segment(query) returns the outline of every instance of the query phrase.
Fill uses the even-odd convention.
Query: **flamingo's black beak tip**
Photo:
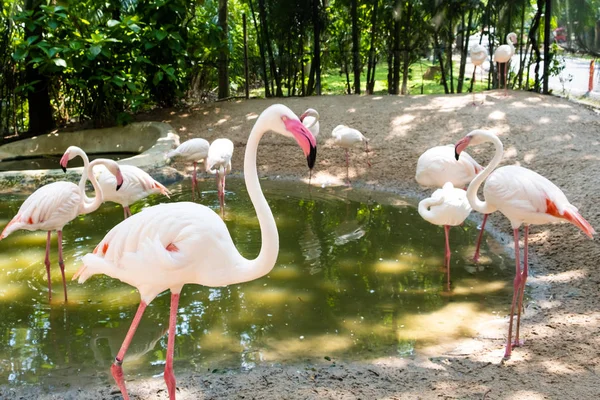
[[[116,189],[117,191],[121,188],[122,184],[121,182],[121,184],[117,184]]]
[[[315,146],[311,146],[310,148],[310,152],[307,158],[308,167],[312,170],[313,166],[314,167],[316,160],[317,151],[317,147]]]
[[[66,167],[62,166],[61,167],[65,174],[67,171]]]

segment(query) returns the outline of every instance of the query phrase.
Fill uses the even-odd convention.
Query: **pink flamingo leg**
[[[221,216],[223,217],[224,215],[224,206],[225,186],[225,175],[224,173],[222,177],[218,174],[217,173],[218,189],[218,190],[220,205]]]
[[[147,305],[144,301],[141,301],[137,311],[126,336],[119,352],[111,368],[111,373],[117,384],[123,396],[123,400],[129,400],[129,398],[125,385],[122,367],[123,359],[137,329]]]
[[[196,190],[197,186],[197,162],[193,162],[194,169],[192,177],[192,200],[194,200]]]
[[[524,291],[527,278],[528,274],[528,232],[529,226],[525,224],[524,231],[524,261],[521,286],[519,295],[518,308],[517,321],[515,339],[513,343],[513,347],[520,347],[523,343],[519,339],[520,320],[521,314],[523,307],[523,303]]]
[[[450,264],[451,254],[449,242],[449,236],[450,226],[448,225],[444,225],[445,235],[445,247],[446,245],[445,254],[445,262],[447,270],[447,288],[449,291],[450,287]]]
[[[508,68],[510,60],[506,63],[505,64],[505,83],[505,96],[508,96],[507,89],[508,72]]]
[[[473,83],[472,100],[472,105],[475,106],[476,104],[475,99],[475,95],[476,85],[475,87],[476,79],[476,65],[474,66],[473,79]]]
[[[50,267],[50,261],[49,256],[51,241],[51,231],[48,231],[47,236],[46,253],[44,262],[46,267],[47,273],[48,288],[49,294],[48,293],[49,298],[49,302],[51,302],[52,296],[51,280]]]
[[[478,262],[480,254],[480,248],[484,232],[485,225],[489,214],[484,214],[484,218],[481,227],[476,246],[476,249],[473,258],[474,262]]]
[[[168,389],[169,399],[173,400],[175,399],[176,383],[173,367],[174,347],[176,331],[176,320],[180,293],[172,293],[171,298],[170,314],[167,349],[166,361],[164,373],[164,378]]]
[[[515,254],[515,258],[516,268],[515,277],[513,286],[514,288],[511,308],[509,322],[509,326],[507,342],[504,359],[509,359],[511,355],[512,345],[511,341],[512,337],[513,317],[516,303],[520,292],[521,282],[520,260],[519,253],[519,232],[518,228],[514,230]]]
[[[125,206],[123,207],[124,213],[124,219],[126,219],[131,216],[132,216],[132,213],[129,206]]]
[[[59,265],[61,272],[63,284],[64,296],[65,304],[68,300],[67,299],[67,289],[64,269],[65,269],[63,258],[62,234],[62,229],[57,231],[58,239],[58,249]]]

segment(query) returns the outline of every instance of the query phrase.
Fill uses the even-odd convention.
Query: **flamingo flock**
[[[82,148],[70,146],[59,162],[64,171],[74,157],[83,157],[84,166],[79,185],[68,182],[55,182],[41,187],[26,199],[0,236],[0,240],[18,229],[48,231],[45,262],[48,280],[49,302],[52,297],[49,256],[51,232],[57,230],[59,262],[64,288],[64,299],[67,303],[67,290],[62,252],[62,232],[65,225],[79,215],[94,212],[106,200],[123,205],[124,220],[112,228],[92,251],[82,257],[82,265],[72,278],[82,284],[95,275],[106,275],[135,287],[141,296],[139,306],[110,371],[124,399],[129,399],[122,367],[128,349],[148,305],[162,292],[170,289],[171,297],[166,360],[164,373],[169,399],[176,398],[176,384],[173,363],[177,316],[180,294],[184,285],[189,284],[217,287],[251,281],[267,275],[276,264],[279,251],[279,239],[276,220],[262,191],[258,175],[257,158],[259,143],[265,133],[272,132],[293,139],[301,149],[310,172],[315,167],[320,114],[310,107],[299,117],[285,105],[275,104],[264,110],[256,120],[246,142],[243,167],[245,184],[259,222],[261,234],[261,248],[256,258],[248,259],[240,254],[224,221],[226,175],[231,172],[234,143],[227,138],[217,138],[211,143],[201,137],[188,140],[164,156],[171,158],[180,157],[192,164],[192,202],[161,203],[133,214],[129,208],[131,204],[151,194],[171,195],[169,190],[142,170],[105,159],[90,160]],[[485,215],[472,261],[478,262],[481,241],[487,216],[497,210],[505,215],[512,225],[515,245],[515,275],[507,341],[504,358],[510,358],[513,347],[520,346],[519,329],[525,284],[528,274],[528,229],[531,224],[570,222],[592,239],[595,231],[557,186],[536,172],[517,166],[497,167],[503,156],[502,142],[492,131],[474,130],[454,144],[431,147],[416,160],[415,179],[420,186],[437,189],[418,204],[418,212],[427,222],[444,227],[445,239],[444,267],[448,270],[446,288],[450,290],[451,253],[449,238],[450,227],[463,224],[473,210]],[[197,171],[200,162],[205,172],[216,176],[221,216],[210,208],[193,201],[198,188]],[[333,144],[346,150],[346,183],[350,184],[349,167],[349,148],[364,143],[370,168],[368,141],[362,132],[344,125],[337,125],[332,132]],[[486,142],[495,146],[494,157],[487,167],[483,167],[464,150]],[[519,256],[519,227],[524,224],[524,261],[522,269]],[[86,183],[89,179],[94,189],[94,198],[86,196]],[[483,201],[478,198],[478,190],[485,181]],[[513,325],[515,310],[518,318]]]

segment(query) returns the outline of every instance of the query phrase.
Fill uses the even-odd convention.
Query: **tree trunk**
[[[360,52],[358,20],[357,1],[359,0],[351,0],[352,41],[353,62],[354,82],[354,90],[355,94],[361,94],[360,81],[360,57],[359,59]]]
[[[29,107],[29,128],[27,133],[23,137],[29,137],[48,132],[55,128],[55,126],[49,92],[49,77],[44,75],[35,67],[31,61],[31,56],[29,55],[25,58],[26,66],[26,84],[30,85],[32,89],[27,95]],[[27,0],[25,3],[25,10],[32,10],[34,15],[41,10],[40,6],[46,2],[36,0]],[[30,36],[38,36],[40,39],[43,35],[43,30],[40,25],[36,25],[35,29]]]
[[[278,71],[276,65],[273,53],[272,47],[272,43],[270,39],[267,21],[265,4],[264,0],[258,0],[259,8],[259,15],[261,20],[261,24],[263,28],[264,36],[266,44],[268,54],[271,73],[275,80],[276,88],[276,97],[283,97],[282,87],[281,86],[281,79]]]
[[[539,65],[541,56],[540,55],[539,46],[537,38],[539,26],[545,0],[537,0],[537,11],[533,19],[529,33],[530,40],[532,44],[532,50],[536,55],[535,78],[535,85],[534,87],[536,92],[539,92]]]
[[[218,9],[218,24],[220,28],[219,37],[220,35],[220,41],[218,61],[218,98],[220,99],[229,97],[229,83],[228,64],[229,60],[228,41],[227,5],[227,0],[219,0]]]
[[[253,1],[249,0],[250,9],[253,19],[253,21],[257,35],[257,41],[258,41],[261,58],[263,78],[265,87],[265,97],[271,97],[271,92],[269,86],[269,82],[266,64],[266,60],[265,55],[266,53],[264,49],[264,42],[262,32],[262,30],[259,30],[254,10],[253,5]]]
[[[522,9],[520,29],[521,35],[521,40],[519,40],[519,61],[518,82],[518,86],[521,90],[523,86],[523,74],[525,61],[525,57],[527,50],[527,46],[525,46],[525,51],[523,51],[523,45],[522,34],[525,28],[525,15],[526,7],[523,6]]]
[[[368,62],[366,90],[366,94],[373,94],[373,86],[375,70],[375,44],[377,25],[377,12],[379,0],[374,0],[372,15],[371,26],[371,33],[369,55]]]
[[[550,76],[549,71],[550,64],[552,60],[552,56],[550,52],[550,27],[552,14],[551,7],[552,0],[545,0],[545,9],[544,13],[545,17],[544,34],[544,61],[543,72],[544,76],[543,87],[543,94],[549,94],[549,80]]]
[[[242,14],[243,22],[243,32],[244,54],[244,65],[245,87],[245,95],[246,99],[249,99],[249,78],[248,57],[248,53],[247,30],[247,21],[246,14],[244,13]]]
[[[462,93],[465,76],[466,62],[468,54],[468,46],[470,34],[471,29],[470,28],[472,21],[473,12],[473,8],[469,8],[467,20],[467,24],[465,27],[464,20],[464,13],[463,18],[462,50],[460,63],[459,74],[459,78],[457,86],[457,93]]]
[[[402,83],[401,94],[404,95],[408,94],[408,89],[407,87],[409,71],[410,61],[411,41],[412,33],[410,29],[411,20],[412,16],[412,1],[409,1],[407,8],[404,14],[406,18],[405,20],[404,39],[404,49],[403,53],[404,57],[403,64]]]
[[[393,38],[394,45],[393,58],[393,89],[392,94],[399,94],[400,69],[401,59],[400,45],[401,37],[401,26],[400,21],[396,20],[394,21],[393,30],[394,33]]]
[[[319,0],[312,0],[312,6],[313,28],[314,33],[313,38],[313,60],[311,64],[311,68],[308,85],[308,95],[312,95],[313,91],[318,95],[321,95],[321,87],[320,64],[320,30],[319,7]]]
[[[449,27],[449,31],[447,36],[447,40],[445,50],[446,48],[447,64],[448,72],[450,83],[450,93],[454,93],[453,71],[452,52],[452,46],[454,42],[454,37],[452,29],[453,29],[453,25],[452,21],[448,21]]]
[[[439,33],[440,32],[436,31],[433,38],[434,40],[434,46],[436,50],[438,59],[440,64],[441,78],[442,83],[444,87],[445,93],[447,94],[449,93],[448,88],[445,69],[444,66],[443,56],[440,45],[439,40]]]

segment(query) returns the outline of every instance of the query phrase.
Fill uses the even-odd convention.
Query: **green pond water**
[[[486,235],[481,265],[470,263],[478,230],[472,221],[451,229],[452,264],[450,292],[446,289],[443,228],[429,224],[418,215],[416,208],[397,196],[377,197],[351,189],[313,188],[297,183],[262,181],[263,189],[275,215],[280,236],[280,252],[277,264],[267,276],[251,282],[216,289],[187,284],[181,294],[175,349],[175,371],[221,371],[228,368],[246,369],[262,364],[333,360],[365,360],[383,357],[407,357],[424,346],[472,336],[476,323],[505,316],[510,305],[513,262],[502,255],[502,246]],[[80,265],[81,256],[92,251],[108,230],[123,219],[121,206],[106,202],[96,213],[78,218],[64,228],[64,246],[70,303],[64,304],[54,234],[51,253],[53,290],[52,304],[48,304],[44,257],[46,232],[17,231],[0,243],[0,384],[47,384],[56,386],[92,382],[112,383],[108,369],[123,340],[140,301],[136,289],[104,275],[92,277],[83,286],[70,280]],[[167,291],[154,300],[147,309],[124,363],[125,378],[158,376],[164,369],[170,296]],[[225,220],[239,251],[247,257],[254,257],[261,247],[259,226],[242,180],[229,178],[227,187]],[[161,202],[189,200],[191,196],[189,179],[169,187],[174,193],[170,200],[157,195],[134,204],[132,212]],[[1,195],[0,200],[0,223],[2,227],[15,215],[25,196]],[[218,211],[218,200],[213,178],[199,181],[203,194],[200,202]]]
[[[62,156],[57,156],[22,157],[20,157],[15,159],[7,160],[0,162],[0,171],[11,171],[15,170],[20,171],[25,170],[56,169],[60,168],[59,162]],[[88,154],[89,159],[93,160],[97,158],[107,158],[115,160],[119,160],[133,156],[139,153],[100,153],[96,154]],[[78,157],[68,162],[70,168],[83,166],[83,160],[79,157]]]

